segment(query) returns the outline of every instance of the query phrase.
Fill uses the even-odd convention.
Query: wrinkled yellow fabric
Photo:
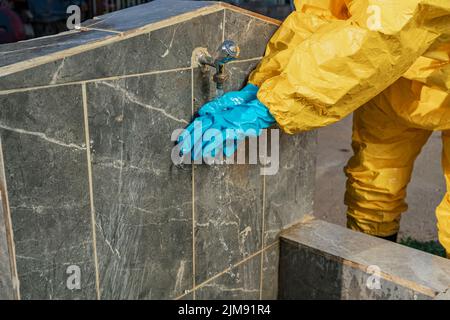
[[[357,0],[351,1],[337,0],[296,1],[297,10],[288,17],[271,39],[265,56],[248,81],[260,87],[258,97],[269,109],[281,128],[289,134],[325,126],[340,120],[384,90],[405,74],[420,57],[432,57],[439,56],[439,46],[447,40],[450,35],[450,0],[399,0],[395,1],[375,0]],[[441,48],[441,57],[447,55],[446,60],[435,64],[435,70],[440,70],[449,59],[449,51]],[[421,69],[416,67],[416,72],[422,73]]]
[[[397,99],[401,94],[403,98],[401,102],[404,107],[414,106],[420,98],[421,91],[415,89],[415,85],[421,85],[410,80],[402,78],[369,102],[354,112],[352,144],[354,154],[345,169],[348,178],[345,199],[345,203],[348,207],[347,216],[347,224],[349,228],[382,237],[393,235],[399,231],[401,213],[407,210],[407,205],[405,201],[407,185],[410,181],[415,159],[434,130],[421,126],[410,115],[398,113]],[[440,242],[450,254],[450,130],[442,130],[442,137],[443,148],[442,157],[442,163],[447,186],[447,192],[436,210]]]
[[[378,236],[389,236],[399,231],[400,214],[408,208],[405,202],[407,184],[410,180],[414,161],[433,130],[441,130],[444,148],[442,159],[448,190],[450,190],[450,0],[296,0],[296,10],[285,21],[269,42],[265,56],[250,77],[249,82],[259,86],[258,98],[267,106],[281,128],[289,134],[321,127],[337,122],[354,111],[353,147],[354,153],[345,170],[348,178],[345,202],[348,207],[348,227]],[[450,194],[447,193],[436,211],[438,223],[440,241],[450,253]]]
[[[347,224],[352,229],[379,236],[389,236],[398,232],[401,213],[408,209],[405,201],[407,184],[410,180],[414,162],[422,147],[433,131],[413,127],[403,118],[398,116],[390,102],[390,95],[399,88],[390,88],[354,112],[353,119],[353,127],[352,146],[354,154],[347,165],[345,171],[348,178],[345,199],[345,203],[348,207],[347,213],[348,217]]]

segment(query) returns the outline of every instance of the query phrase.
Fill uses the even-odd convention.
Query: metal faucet
[[[223,84],[229,77],[225,70],[225,65],[230,62],[235,60],[239,57],[240,49],[233,40],[225,40],[221,45],[217,51],[217,55],[214,59],[210,54],[204,53],[199,57],[198,62],[202,65],[208,65],[216,69],[216,72],[213,77],[213,80],[216,84],[217,91],[219,95],[223,94]]]

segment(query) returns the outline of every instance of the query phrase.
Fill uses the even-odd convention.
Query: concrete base
[[[446,259],[394,243],[353,231],[319,220],[314,220],[295,226],[287,231],[281,238],[279,288],[279,299],[369,299],[394,300],[449,299],[448,291],[450,287],[450,261]]]

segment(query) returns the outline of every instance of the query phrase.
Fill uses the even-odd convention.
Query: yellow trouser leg
[[[345,169],[348,180],[347,181],[345,203],[348,207],[347,216],[347,226],[352,229],[373,235],[385,237],[398,233],[401,213],[407,210],[407,205],[405,201],[407,184],[410,180],[414,162],[421,149],[431,134],[428,130],[412,128],[396,115],[385,96],[379,95],[367,104],[355,111],[354,116],[352,144],[354,154]]]
[[[450,188],[450,131],[442,131],[443,150],[442,159],[442,164],[445,176],[446,183],[447,187],[447,191],[442,201],[436,210],[436,214],[438,223],[439,240],[446,250],[448,259],[450,256],[450,192],[449,194]]]

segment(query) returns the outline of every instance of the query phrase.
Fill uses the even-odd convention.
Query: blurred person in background
[[[12,10],[12,3],[9,1],[0,0],[0,44],[14,42],[26,39],[25,28],[23,23],[21,19],[17,13]]]

